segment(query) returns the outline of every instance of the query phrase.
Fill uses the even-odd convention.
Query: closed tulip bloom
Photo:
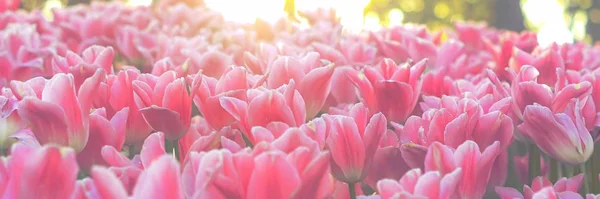
[[[187,131],[191,123],[191,115],[192,97],[197,86],[192,86],[192,93],[188,94],[186,83],[184,78],[176,78],[176,71],[170,71],[161,75],[157,80],[155,85],[149,84],[145,82],[137,80],[133,82],[137,106],[141,107],[140,111],[148,124],[155,130],[164,132],[167,140],[176,140],[182,137]],[[197,74],[192,85],[198,85],[201,76]]]
[[[72,149],[64,148],[54,145],[46,145],[40,148],[17,144],[12,149],[11,156],[6,164],[6,168],[0,168],[0,175],[7,178],[0,180],[0,195],[4,198],[40,198],[44,199],[57,198],[70,198],[74,195],[76,188],[77,173],[79,169],[75,157],[75,153]],[[4,176],[3,170],[7,172]]]
[[[573,99],[567,108],[571,110],[571,113],[559,113],[555,114],[547,107],[537,104],[526,106],[524,114],[524,122],[517,127],[524,135],[528,137],[544,152],[554,158],[564,163],[575,165],[585,162],[592,154],[594,149],[594,141],[590,133],[586,128],[583,119],[579,100]]]
[[[553,185],[551,181],[544,177],[540,176],[535,178],[531,183],[531,187],[527,185],[523,185],[523,194],[513,188],[509,187],[496,187],[495,190],[498,195],[501,199],[523,199],[544,198],[548,198],[553,196],[557,196],[562,199],[584,199],[578,193],[581,186],[583,182],[584,177],[583,173],[569,178],[564,177],[558,180],[554,183]]]
[[[438,142],[434,142],[429,148],[427,155],[425,158],[425,171],[440,171],[443,175],[453,171],[457,168],[461,168],[463,172],[461,180],[458,184],[458,195],[462,198],[481,198],[483,197],[492,172],[492,167],[500,152],[500,144],[498,141],[481,151],[477,143],[469,140],[460,145],[456,150]]]
[[[414,169],[409,171],[397,181],[397,180],[386,179],[380,180],[377,184],[377,189],[382,199],[407,198],[418,198],[441,199],[450,199],[457,198],[458,188],[459,183],[462,179],[462,174],[463,172],[461,168],[456,168],[455,170],[447,174],[443,174],[438,171],[431,171],[423,173],[420,169]]]
[[[365,67],[363,72],[354,71],[347,74],[357,87],[361,94],[363,103],[374,113],[381,112],[391,121],[401,123],[412,113],[419,99],[421,88],[421,82],[420,77],[425,69],[427,60],[422,60],[413,65],[412,63],[408,62],[398,66],[392,59],[385,59],[375,67]]]
[[[40,98],[33,96],[27,96],[19,102],[19,106],[18,113],[26,123],[28,123],[36,137],[41,144],[53,143],[65,146],[73,147],[76,151],[81,151],[85,146],[88,140],[89,134],[89,115],[92,97],[92,93],[99,86],[100,82],[104,77],[104,72],[99,68],[95,74],[84,82],[77,93],[72,74],[58,74],[46,82],[43,88]]]
[[[139,177],[138,182],[133,190],[133,198],[146,198],[153,199],[166,198],[181,199],[185,198],[183,187],[181,181],[181,176],[180,167],[176,160],[166,154],[159,157],[143,171]]]
[[[387,121],[384,115],[379,113],[373,116],[367,124],[367,119],[366,114],[355,118],[344,116],[330,116],[329,123],[331,131],[327,141],[327,145],[331,153],[332,160],[331,165],[332,175],[339,180],[348,183],[354,183],[359,182],[365,178],[371,166],[372,160],[375,153],[379,146],[379,141],[382,135],[386,130]]]

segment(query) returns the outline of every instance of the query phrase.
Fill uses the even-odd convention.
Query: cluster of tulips
[[[600,199],[600,151],[598,131],[600,124],[600,47],[582,43],[539,46],[535,33],[498,30],[474,23],[456,23],[453,28],[434,31],[414,24],[356,33],[346,31],[340,24],[333,10],[317,10],[298,14],[310,27],[301,26],[290,17],[271,24],[260,20],[253,24],[232,23],[198,1],[161,1],[151,7],[129,7],[119,2],[82,5],[53,10],[53,19],[46,18],[39,12],[12,11],[4,6],[0,16],[0,198],[161,198],[243,199],[376,198],[506,199],[579,198]]]

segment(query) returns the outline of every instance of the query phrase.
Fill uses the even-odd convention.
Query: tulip
[[[429,171],[424,173],[419,169],[414,169],[409,171],[398,180],[385,179],[381,180],[377,183],[377,189],[382,199],[389,199],[398,197],[401,198],[420,198],[443,199],[457,198],[458,194],[458,186],[462,179],[463,172],[461,168],[456,168],[455,170],[447,174],[442,174],[437,171]]]
[[[128,108],[118,111],[109,121],[104,109],[97,109],[90,114],[89,123],[89,139],[82,151],[77,154],[78,163],[82,170],[89,171],[92,165],[106,165],[106,163],[101,156],[101,150],[103,146],[108,145],[115,147],[116,150],[120,151],[125,141],[125,125],[127,120]]]
[[[300,147],[287,154],[283,151],[270,149],[252,154],[247,151],[243,151],[233,154],[228,150],[214,150],[206,152],[191,152],[183,172],[183,183],[187,197],[218,198],[324,198],[329,192],[328,184],[332,183],[329,176],[329,153],[323,153],[313,154],[304,147]],[[275,193],[271,190],[280,190]]]
[[[545,177],[536,177],[532,183],[531,187],[527,185],[523,185],[523,190],[524,194],[519,193],[516,189],[508,187],[496,187],[496,192],[500,197],[502,199],[512,199],[516,198],[523,199],[528,199],[537,198],[544,195],[546,199],[550,195],[558,195],[558,198],[573,198],[573,196],[577,196],[574,198],[583,198],[578,193],[581,186],[584,178],[583,173],[569,178],[564,177],[556,181],[554,185]]]
[[[54,145],[46,145],[40,148],[34,148],[23,145],[16,145],[12,148],[11,157],[7,163],[6,178],[4,182],[0,184],[5,187],[0,187],[0,195],[4,198],[70,198],[75,194],[78,168],[75,158],[75,153],[72,149],[59,147]]]
[[[202,53],[198,52],[194,50],[190,50],[185,52],[184,54],[190,57],[190,67],[187,73],[194,74],[200,71],[204,71],[202,73],[210,77],[215,77],[213,78],[221,77],[224,73],[227,68],[231,65],[233,61],[231,56],[219,51],[210,51]]]
[[[427,60],[423,60],[410,67],[410,62],[400,66],[396,65],[394,61],[390,59],[385,59],[376,67],[365,67],[363,72],[355,72],[347,74],[360,91],[362,98],[362,102],[374,113],[381,111],[390,121],[397,122],[403,122],[412,112],[418,102],[421,90],[421,82],[420,77],[424,70]]]
[[[36,30],[36,25],[22,22],[23,23],[15,23],[3,27],[3,31],[0,34],[2,36],[0,48],[3,49],[0,53],[0,86],[5,86],[12,80],[26,81],[27,80],[38,76],[47,75],[51,75],[52,70],[50,61],[52,57],[54,49],[49,45],[54,42],[45,42],[42,35]],[[3,1],[0,5],[4,3],[7,1]],[[20,17],[24,16],[16,16]]]
[[[335,178],[346,183],[355,183],[363,180],[367,175],[372,163],[373,157],[378,147],[380,138],[386,129],[387,121],[384,115],[379,113],[372,116],[367,124],[367,114],[355,115],[355,118],[344,116],[329,116],[328,121],[329,129],[331,129],[329,138],[327,138],[327,146],[331,153],[332,162],[331,165],[332,173]]]
[[[372,165],[369,171],[369,173],[365,179],[366,183],[374,189],[377,185],[377,181],[384,179],[400,179],[405,173],[411,169],[411,168],[406,161],[402,156],[401,148],[398,144],[399,141],[397,137],[396,133],[390,130],[386,130],[381,139],[379,145],[379,147],[373,156]]]
[[[539,72],[538,81],[542,84],[550,86],[554,85],[558,81],[555,73],[557,69],[565,70],[565,64],[563,59],[559,52],[558,45],[555,43],[545,49],[540,49],[534,50],[534,52],[530,54],[519,49],[515,49],[515,51],[511,59],[510,63],[510,67],[519,73],[523,65],[530,65],[536,68]]]
[[[16,10],[18,9],[20,4],[20,0],[7,0],[0,4],[0,12],[4,12],[12,10]]]
[[[154,56],[156,53],[159,44],[158,38],[150,32],[141,30],[135,27],[130,25],[120,27],[116,28],[115,33],[115,48],[128,60],[134,62],[136,61],[145,64],[154,63],[155,60],[157,60]]]
[[[231,97],[221,97],[220,102],[221,106],[238,121],[242,131],[248,140],[250,144],[257,144],[256,140],[252,134],[252,127],[257,126],[266,127],[270,124],[275,125],[286,125],[292,127],[298,127],[304,123],[306,116],[306,111],[304,101],[300,93],[296,90],[294,81],[291,79],[289,84],[281,87],[277,90],[269,90],[265,91],[251,90],[247,91],[247,98],[249,102],[243,101],[237,98]]]
[[[131,83],[136,80],[150,82],[147,77],[154,77],[146,74],[142,75],[141,76],[139,70],[129,69],[125,69],[114,75],[108,76],[106,88],[106,93],[108,99],[101,103],[98,107],[106,107],[108,116],[112,114],[108,110],[121,110],[128,107],[128,114],[126,122],[125,133],[126,138],[125,143],[130,146],[136,151],[138,151],[145,138],[152,132],[152,128],[145,121],[139,107],[135,102],[134,85]]]
[[[218,79],[206,76],[203,76],[200,85],[198,86],[197,95],[194,96],[193,101],[208,123],[215,129],[221,129],[235,122],[235,118],[222,107],[220,103],[220,99],[222,96],[238,98],[244,100],[246,99],[246,90],[250,89],[252,85],[247,70],[241,67],[231,67]]]
[[[127,191],[121,182],[116,175],[107,168],[99,167],[92,167],[91,174],[92,179],[91,182],[96,192],[89,193],[87,194],[92,194],[97,193],[97,198],[124,198],[128,197]]]
[[[75,82],[77,89],[84,81],[84,80],[92,76],[98,68],[102,69],[109,75],[114,73],[113,65],[112,65],[115,53],[112,47],[92,46],[82,52],[81,56],[69,50],[64,58],[59,56],[54,57],[52,64],[55,73],[61,72],[73,74]]]
[[[564,163],[575,165],[585,162],[593,153],[594,143],[590,133],[586,128],[581,113],[581,105],[578,100],[573,99],[566,109],[571,109],[572,113],[554,113],[547,107],[537,104],[526,106],[524,114],[524,122],[517,127],[524,135],[528,137],[544,152],[550,156]]]
[[[449,147],[435,141],[429,148],[427,155],[425,158],[425,171],[440,171],[442,175],[447,174],[453,171],[457,168],[461,168],[463,172],[461,180],[458,184],[458,194],[462,198],[482,198],[486,189],[485,189],[490,179],[493,164],[500,153],[500,144],[498,140],[481,152],[479,146],[474,142],[469,140],[462,144],[454,151]]]
[[[9,89],[5,88],[0,92],[0,150],[9,149],[12,143],[10,139],[14,134],[25,128],[21,118],[18,114],[17,106],[18,100],[13,95]]]
[[[390,29],[383,29],[370,35],[371,40],[377,44],[378,52],[385,57],[388,57],[397,62],[404,62],[409,59],[418,60],[435,57],[437,53],[435,46],[429,37],[430,37],[425,28],[415,27],[410,28],[398,26]]]
[[[333,63],[326,66],[321,66],[318,54],[309,54],[301,59],[297,59],[292,57],[281,57],[275,60],[271,66],[271,74],[267,79],[268,88],[274,89],[286,84],[291,79],[298,83],[298,89],[306,104],[306,114],[307,119],[312,119],[322,108],[331,88],[331,81],[334,70]]]
[[[191,123],[191,115],[192,97],[199,83],[201,76],[197,75],[192,87],[192,93],[188,94],[184,78],[176,78],[176,71],[169,71],[158,78],[155,86],[142,81],[137,80],[133,81],[137,107],[141,107],[140,111],[148,124],[155,130],[164,132],[167,139],[173,141],[182,137],[187,131]]]
[[[568,83],[567,73],[561,69],[557,69],[556,74],[558,77],[553,89],[544,84],[538,83],[538,79],[540,72],[532,66],[525,65],[518,74],[511,70],[509,71],[512,77],[512,85],[509,90],[501,84],[497,76],[488,69],[488,76],[495,86],[495,91],[502,96],[506,97],[510,95],[513,99],[512,114],[510,114],[513,120],[519,121],[523,120],[523,112],[526,106],[536,103],[550,108],[555,113],[559,113],[564,112],[566,107],[572,99],[578,99],[581,101],[583,114],[588,129],[593,129],[596,122],[595,105],[593,96],[589,97],[593,90],[592,84],[587,81],[578,81],[578,83]],[[517,133],[517,138],[523,139],[521,135]]]
[[[242,198],[243,193],[242,182],[238,173],[237,166],[233,163],[241,156],[233,156],[229,150],[212,150],[207,152],[192,152],[188,155],[189,157],[183,169],[182,179],[185,196],[189,198],[196,197],[225,198]]]
[[[99,86],[100,82],[104,77],[104,73],[100,68],[94,75],[85,81],[77,94],[74,83],[73,76],[69,74],[58,74],[46,82],[43,88],[40,99],[36,96],[27,96],[20,101],[18,105],[19,106],[18,113],[26,123],[28,123],[36,137],[42,144],[51,143],[72,147],[78,152],[82,150],[88,141],[89,133],[89,112],[91,104],[91,93]]]
[[[199,152],[202,151],[207,151],[221,147],[221,135],[229,139],[237,141],[237,143],[242,144],[243,142],[239,131],[232,130],[231,128],[224,128],[219,131],[214,130],[208,125],[204,119],[199,116],[192,117],[192,123],[185,136],[179,139],[178,143],[180,154],[179,159],[185,161],[187,154],[193,151]]]
[[[488,147],[496,141],[500,141],[502,152],[495,161],[491,178],[490,187],[504,184],[508,174],[508,154],[506,151],[512,142],[513,134],[513,123],[510,117],[505,114],[510,110],[511,98],[505,98],[495,102],[491,94],[488,94],[480,99],[462,98],[443,96],[442,98],[430,97],[425,98],[425,102],[421,103],[422,108],[425,112],[422,117],[413,116],[409,117],[403,126],[392,122],[392,124],[400,136],[401,144],[400,150],[407,164],[415,168],[423,168],[422,163],[427,151],[424,149],[437,141],[445,144],[451,147],[457,147],[469,140],[475,141],[480,147]]]
[[[133,191],[133,198],[174,198],[181,199],[185,198],[181,181],[181,175],[180,168],[176,161],[171,157],[167,155],[163,155],[158,158],[142,172]]]

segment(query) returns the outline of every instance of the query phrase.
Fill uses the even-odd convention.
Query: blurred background
[[[485,22],[491,27],[516,31],[531,30],[537,32],[540,45],[546,45],[553,42],[561,43],[579,41],[590,43],[600,41],[600,0],[294,0],[203,0],[207,6],[219,11],[229,20],[252,23],[257,17],[267,21],[273,21],[283,16],[296,16],[297,11],[308,10],[320,8],[333,8],[337,10],[337,14],[345,28],[356,31],[367,30],[375,30],[381,27],[413,23],[424,24],[433,30],[449,27],[456,21],[466,21]],[[41,9],[47,14],[51,8],[90,3],[90,0],[22,0],[21,8],[28,10]],[[150,5],[153,0],[121,0],[132,6]]]

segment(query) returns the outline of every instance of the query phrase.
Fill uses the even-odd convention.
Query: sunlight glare
[[[321,8],[327,9],[332,8],[336,10],[336,15],[340,18],[340,22],[346,31],[357,33],[364,29],[365,18],[363,17],[364,9],[368,4],[370,0],[297,0],[296,3],[296,10],[302,11],[315,10]]]
[[[285,0],[256,0],[252,1],[246,0],[205,0],[205,4],[210,8],[219,12],[223,15],[226,20],[235,22],[244,23],[254,23],[257,18],[264,20],[272,24],[285,15],[284,8]]]
[[[527,0],[523,5],[523,10],[527,18],[534,26],[539,27],[538,34],[538,42],[540,46],[547,46],[555,42],[558,44],[567,43],[572,43],[574,38],[573,33],[569,29],[566,21],[564,17],[564,10],[561,4],[556,0]]]
[[[53,16],[52,9],[57,8],[62,8],[63,6],[62,2],[59,0],[49,0],[45,2],[43,7],[42,9],[42,13],[45,18],[50,21],[52,21],[53,20]]]
[[[127,5],[132,6],[150,6],[152,4],[152,0],[128,0],[127,3]]]

